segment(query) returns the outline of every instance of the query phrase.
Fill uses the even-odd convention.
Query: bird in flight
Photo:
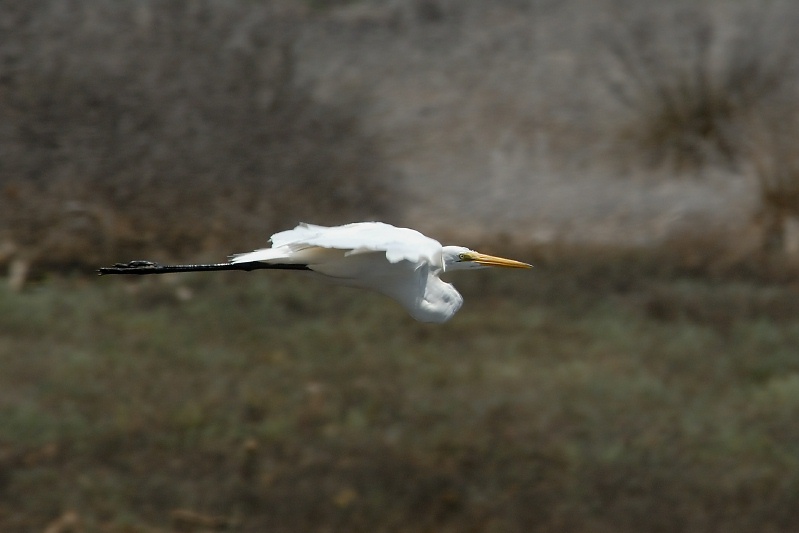
[[[441,280],[440,275],[445,272],[493,267],[532,268],[527,263],[484,254],[459,246],[445,246],[417,231],[379,222],[361,222],[332,227],[302,223],[293,229],[274,234],[270,239],[271,247],[231,256],[227,263],[182,265],[163,265],[148,261],[133,261],[99,269],[99,274],[131,274],[140,275],[179,272],[270,269],[299,270],[336,284],[377,291],[399,302],[414,319],[423,322],[443,323],[450,319],[461,307],[464,299],[452,285]]]

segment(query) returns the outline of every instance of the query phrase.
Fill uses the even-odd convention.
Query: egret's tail
[[[124,263],[117,263],[110,267],[105,267],[98,269],[98,275],[117,274],[139,275],[181,272],[223,271],[230,270],[249,271],[263,269],[288,270],[309,270],[308,266],[303,264],[271,264],[260,262],[228,263],[181,265],[162,265],[154,262],[142,260],[137,260]]]

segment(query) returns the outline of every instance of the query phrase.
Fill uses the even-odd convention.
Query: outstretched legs
[[[199,264],[189,265],[164,265],[150,261],[142,260],[136,260],[125,263],[117,263],[110,267],[103,267],[98,270],[99,275],[117,274],[136,275],[159,274],[179,272],[222,271],[230,270],[249,271],[262,269],[283,270],[309,270],[309,266],[302,264],[273,264],[260,262],[236,263]]]

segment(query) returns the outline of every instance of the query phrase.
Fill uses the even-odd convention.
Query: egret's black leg
[[[182,272],[223,271],[230,270],[249,271],[262,269],[279,270],[309,270],[308,266],[303,264],[271,264],[260,262],[181,265],[162,265],[151,261],[141,260],[135,260],[125,263],[117,263],[110,267],[103,267],[98,270],[99,275],[116,274],[139,275]]]

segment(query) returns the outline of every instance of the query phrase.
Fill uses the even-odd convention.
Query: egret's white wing
[[[441,280],[436,272],[426,264],[416,269],[415,280],[409,280],[408,284],[413,283],[416,287],[416,291],[402,291],[399,287],[379,288],[379,291],[395,299],[406,308],[410,315],[417,320],[423,322],[443,323],[450,319],[460,308],[463,303],[463,297],[452,285]]]
[[[274,261],[280,260],[295,263],[317,263],[338,254],[324,252],[324,250],[343,251],[346,256],[372,252],[383,252],[390,263],[396,263],[404,260],[414,263],[425,262],[437,267],[443,267],[440,243],[414,230],[377,222],[363,222],[334,227],[327,227],[303,223],[293,229],[274,234],[271,238],[272,247],[234,256],[231,262]]]
[[[463,303],[463,298],[452,285],[443,281],[438,277],[439,269],[423,262],[417,264],[406,261],[395,263],[387,262],[383,253],[377,252],[362,253],[354,256],[345,256],[339,250],[340,257],[325,263],[311,266],[311,270],[325,275],[328,280],[344,285],[374,290],[398,301],[414,319],[424,322],[445,322],[455,314]]]

